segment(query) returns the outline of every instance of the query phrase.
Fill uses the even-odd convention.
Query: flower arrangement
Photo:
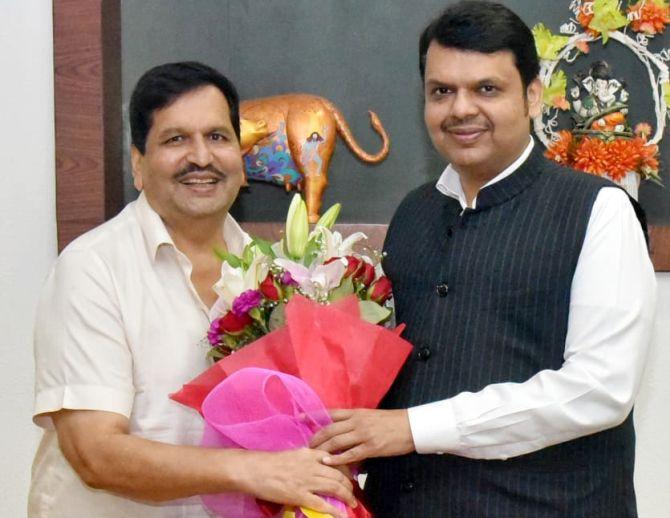
[[[554,34],[541,23],[532,28],[541,62],[540,78],[545,86],[543,115],[534,119],[535,133],[547,149],[546,156],[564,165],[589,173],[608,177],[626,188],[636,198],[639,179],[650,180],[662,185],[659,176],[658,144],[663,137],[670,100],[670,75],[664,54],[667,49],[655,54],[648,49],[649,40],[663,31],[670,22],[670,6],[667,0],[641,0],[629,3],[625,11],[618,0],[573,0],[570,5],[574,18],[560,27],[560,34]],[[648,71],[656,118],[655,127],[646,122],[638,123],[633,131],[627,122],[628,110],[628,93],[623,82],[611,76],[607,62],[595,62],[587,74],[577,74],[572,87],[568,89],[568,79],[564,71],[557,68],[561,62],[572,63],[581,56],[589,53],[589,45],[600,40],[605,46],[611,38],[634,53]],[[572,130],[558,129],[558,113],[570,110],[574,124]]]
[[[359,299],[362,318],[374,324],[385,321],[393,314],[388,302],[391,296],[391,283],[382,273],[380,264],[381,254],[375,250],[365,256],[354,252],[354,245],[367,237],[359,232],[343,239],[339,232],[332,230],[341,207],[338,203],[325,212],[310,233],[306,205],[298,193],[292,200],[287,217],[284,237],[274,244],[255,237],[245,248],[241,258],[221,251],[216,252],[223,261],[221,278],[214,288],[220,298],[214,307],[222,315],[212,321],[207,337],[211,348],[208,354],[216,359],[222,358],[285,324],[285,306],[296,293],[322,304],[328,304],[353,294]]]
[[[212,321],[207,337],[210,347],[209,355],[219,361],[169,396],[175,401],[199,411],[205,420],[201,446],[243,448],[264,451],[278,451],[308,446],[312,435],[332,422],[327,410],[337,408],[376,408],[412,350],[412,345],[400,337],[403,326],[393,329],[380,325],[391,317],[391,284],[381,271],[380,253],[373,251],[366,255],[355,252],[353,246],[366,237],[358,232],[344,239],[333,227],[340,210],[339,204],[329,208],[310,233],[305,202],[296,194],[290,205],[283,238],[275,244],[252,238],[240,257],[219,251],[222,262],[222,278],[215,288],[219,296],[213,310],[221,315]],[[259,501],[248,495],[226,493],[202,496],[203,503],[216,516],[244,516],[249,518],[326,516],[311,510]],[[371,518],[369,511],[361,504],[354,509],[335,499],[324,497],[350,518]]]

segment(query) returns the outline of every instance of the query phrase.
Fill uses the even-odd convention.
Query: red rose
[[[281,293],[277,285],[271,272],[269,272],[263,282],[259,285],[259,289],[263,296],[268,299],[274,301],[278,301],[281,297]]]
[[[367,295],[369,299],[379,304],[383,304],[385,302],[391,297],[392,291],[392,286],[390,280],[386,276],[382,276],[376,281],[371,285],[367,292]]]
[[[375,270],[373,265],[367,262],[362,261],[362,266],[354,278],[360,282],[367,287],[373,282],[375,275]]]
[[[240,316],[235,315],[231,310],[226,315],[218,319],[218,327],[220,333],[235,334],[242,332],[246,326],[250,325],[254,321],[247,313]]]
[[[364,262],[360,259],[352,255],[344,257],[347,261],[347,266],[343,277],[349,277],[358,278],[362,270],[363,264]]]

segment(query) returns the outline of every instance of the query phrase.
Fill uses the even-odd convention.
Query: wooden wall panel
[[[121,149],[119,141],[114,148],[111,132],[116,131],[120,138],[121,119],[120,72],[120,6],[118,1],[92,0],[54,0],[55,117],[56,123],[56,186],[59,250],[78,235],[98,225],[116,213],[122,205]]]

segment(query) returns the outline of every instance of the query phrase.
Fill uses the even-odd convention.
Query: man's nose
[[[467,119],[477,114],[478,109],[475,101],[472,97],[471,93],[461,90],[456,92],[454,96],[451,108],[451,115],[455,118],[462,120]]]
[[[207,167],[212,161],[212,153],[209,147],[208,142],[203,136],[196,136],[192,141],[187,158],[192,163],[200,167]]]

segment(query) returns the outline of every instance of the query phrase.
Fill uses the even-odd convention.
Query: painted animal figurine
[[[329,163],[335,146],[337,132],[356,157],[367,163],[378,163],[385,159],[389,152],[389,138],[375,112],[369,111],[372,126],[382,139],[382,148],[375,154],[368,154],[357,144],[341,112],[329,101],[321,97],[305,94],[287,94],[278,96],[243,101],[240,106],[241,120],[241,145],[248,179],[269,182],[284,186],[288,192],[294,188],[302,192],[304,188],[309,221],[313,223],[318,220],[323,192],[328,184],[327,175]]]

